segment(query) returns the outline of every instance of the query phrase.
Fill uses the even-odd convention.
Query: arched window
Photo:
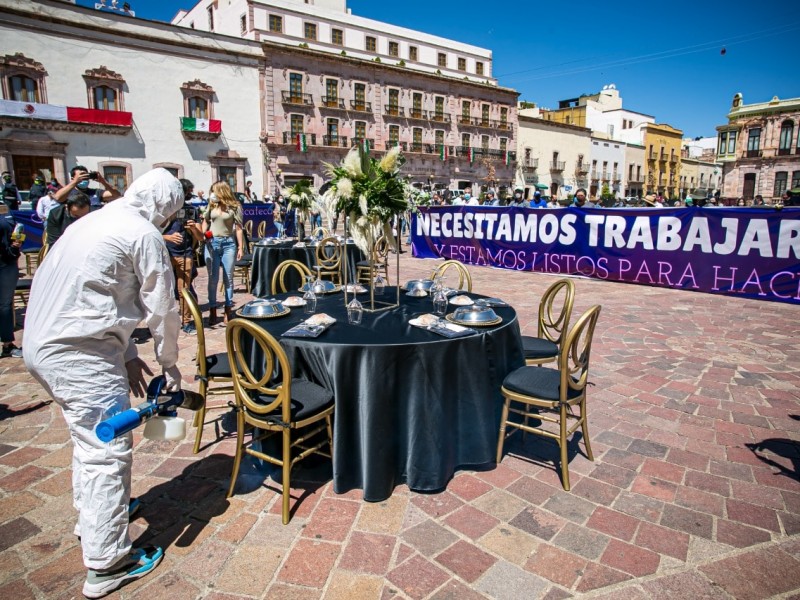
[[[46,103],[45,77],[47,74],[42,64],[25,56],[21,52],[17,54],[0,57],[0,79],[2,83],[2,90],[5,98],[14,101],[34,103]]]
[[[794,125],[793,121],[787,119],[782,122],[781,126],[778,155],[787,155],[791,154]]]
[[[195,96],[187,98],[188,106],[188,114],[187,116],[200,119],[208,119],[208,101],[203,98]]]
[[[87,88],[89,107],[100,110],[119,111],[124,111],[124,92],[125,81],[121,75],[101,65],[99,68],[87,70],[83,75]]]

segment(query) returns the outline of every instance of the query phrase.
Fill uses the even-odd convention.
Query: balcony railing
[[[565,168],[565,162],[563,161],[554,161],[550,163],[550,171],[555,172],[563,172]]]
[[[659,156],[659,161],[662,162],[666,162],[667,160],[667,155],[666,153],[662,151]]]
[[[294,93],[294,92],[283,90],[282,93],[282,102],[290,104],[310,106],[314,105],[313,104],[313,99],[311,94]]]
[[[415,108],[408,109],[408,118],[413,119],[424,120],[428,119],[427,111]]]
[[[321,105],[322,107],[341,110],[346,110],[345,104],[343,99],[336,97],[327,96],[323,96],[321,99],[322,104]]]
[[[429,117],[431,121],[445,123],[451,123],[451,114],[444,112],[437,112],[435,111],[431,113]]]
[[[423,152],[424,144],[420,142],[412,142],[409,146],[409,152],[416,153],[421,153]]]
[[[283,144],[289,144],[293,145],[297,143],[297,134],[292,134],[289,132],[283,132],[282,136]],[[305,134],[306,138],[306,143],[308,146],[317,145],[316,134],[312,133],[310,134]]]
[[[619,182],[621,179],[621,175],[617,172],[613,172],[612,175],[612,180],[616,182]]]
[[[576,166],[575,170],[577,174],[587,174],[589,171],[589,165],[584,163],[579,162]]]
[[[384,106],[384,115],[394,117],[404,117],[404,109],[399,106],[390,104]]]
[[[762,157],[762,151],[760,150],[747,150],[746,153],[746,158],[758,158]]]
[[[523,161],[523,168],[532,170],[536,170],[538,167],[538,163],[539,159],[537,158],[528,158]]]
[[[656,152],[654,151],[650,151],[648,154],[648,160],[652,161],[656,160],[657,156],[658,156]]]
[[[791,155],[793,149],[789,148],[779,148],[777,154],[778,155],[780,156]]]
[[[601,179],[605,181],[609,180],[610,176],[610,172],[606,170],[602,171],[601,172]]]
[[[326,135],[322,137],[323,141],[323,145],[330,147],[337,147],[348,148],[348,138],[343,136],[333,135]]]
[[[385,144],[386,150],[397,146],[399,146],[404,153],[408,149],[408,145],[406,142],[402,142],[395,140],[388,140]]]
[[[496,127],[501,130],[510,130],[512,129],[512,125],[506,121],[500,120],[502,121],[497,122]]]
[[[457,120],[457,124],[467,126],[471,126],[475,124],[476,120],[470,116],[461,114]]]
[[[678,156],[674,154],[671,154],[669,159],[669,163],[675,165],[673,164],[677,164],[678,160]]]
[[[351,109],[358,112],[365,112],[372,113],[372,107],[370,102],[367,102],[355,100],[351,100],[350,103]]]
[[[373,138],[368,138],[352,137],[351,140],[351,145],[356,146],[354,145],[359,145],[366,141],[371,149],[374,148],[375,142]]]

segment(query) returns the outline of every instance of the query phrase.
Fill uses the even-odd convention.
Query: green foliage
[[[342,55],[340,56],[347,56],[347,54],[345,50],[342,50],[340,54]]]
[[[309,47],[309,45],[307,43],[303,42],[299,44],[300,49],[301,48],[308,49]]]
[[[610,200],[614,199],[614,195],[611,191],[608,185],[609,184],[603,184],[601,191],[601,199],[604,200]]]
[[[521,101],[520,104],[520,108],[523,109],[532,109],[536,107],[536,104],[533,102],[525,101]]]
[[[398,66],[403,67],[407,66],[405,60],[401,59],[398,63]]]
[[[382,62],[380,58],[381,57],[375,57],[373,62],[380,63]]]
[[[440,69],[437,69],[435,73],[438,75],[442,75],[442,73]]]
[[[294,208],[299,214],[306,215],[314,206],[315,193],[311,186],[311,182],[303,178],[293,186],[282,191],[282,195],[287,198],[288,208]]]

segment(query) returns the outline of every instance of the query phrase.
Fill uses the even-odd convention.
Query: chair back
[[[564,337],[568,333],[575,295],[575,286],[571,279],[560,279],[549,286],[541,298],[538,317],[538,337],[552,342],[561,347]]]
[[[384,235],[379,237],[374,246],[372,251],[373,259],[376,263],[382,263],[386,261],[391,248],[390,240]]]
[[[232,369],[235,394],[237,405],[256,418],[268,414],[281,407],[281,419],[285,424],[291,421],[291,405],[290,401],[292,372],[287,356],[277,340],[262,328],[250,321],[237,318],[228,322],[226,329],[226,339],[228,356]],[[263,356],[263,361],[258,361],[258,373],[254,373],[249,358],[255,355]]]
[[[560,349],[558,362],[561,380],[560,385],[560,399],[564,404],[570,396],[569,390],[574,390],[580,392],[584,390],[588,382],[590,352],[595,328],[601,309],[601,305],[594,305],[585,312],[581,316],[570,330],[566,337],[565,342]]]
[[[248,238],[252,238],[253,230],[253,222],[252,220],[248,220],[244,222],[243,227],[244,232],[247,234]]]
[[[316,248],[316,257],[317,265],[321,267],[320,276],[331,276],[338,281],[341,276],[341,266],[343,254],[343,247],[335,237],[326,237],[319,242]]]
[[[276,294],[280,292],[284,293],[288,292],[285,280],[287,272],[291,269],[296,270],[300,276],[301,282],[303,281],[304,277],[312,275],[311,271],[306,265],[299,261],[290,259],[280,263],[273,273],[271,284],[271,294]]]
[[[261,221],[258,226],[257,229],[257,237],[262,240],[265,236],[266,232],[266,221]]]
[[[466,291],[472,292],[472,280],[469,272],[465,265],[458,261],[454,260],[447,260],[434,270],[431,276],[432,279],[438,276],[444,277],[446,272],[452,267],[458,274],[459,279],[458,286],[458,290],[464,290],[466,286]]]
[[[311,237],[315,238],[319,237],[320,238],[326,238],[330,237],[330,232],[326,228],[322,227],[317,227],[312,231]]]
[[[183,301],[185,302],[191,312],[196,330],[197,347],[196,358],[196,362],[199,376],[205,378],[207,377],[206,347],[202,314],[196,300],[188,288],[184,287],[181,291]]]

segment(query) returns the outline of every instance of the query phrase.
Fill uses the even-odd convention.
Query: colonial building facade
[[[52,0],[11,0],[0,8],[0,32],[9,52],[0,58],[3,101],[0,105],[0,168],[12,171],[23,190],[37,171],[64,181],[72,165],[79,164],[101,172],[120,189],[153,166],[164,166],[205,190],[214,180],[225,179],[240,192],[251,178],[258,194],[272,194],[298,178],[311,178],[316,186],[325,185],[324,162],[337,162],[353,144],[361,144],[378,153],[400,144],[407,158],[405,171],[416,184],[442,187],[507,186],[514,182],[517,120],[516,91],[498,87],[491,77],[490,51],[351,16],[336,0],[310,5],[289,1],[245,5],[245,28],[227,12],[201,2],[211,25],[206,32],[192,22],[176,17],[182,26],[154,22]],[[295,41],[293,20],[307,10],[303,22],[323,31],[323,24],[349,23],[380,42],[374,52],[333,51],[330,42]],[[381,43],[397,40],[416,40],[416,61],[381,61]],[[431,48],[446,49],[446,68],[430,68]],[[270,31],[270,16],[282,16],[282,32]],[[346,33],[347,43],[354,43],[356,33]]]
[[[748,203],[757,195],[761,195],[767,203],[777,201],[787,189],[800,187],[800,105],[800,98],[781,100],[776,97],[768,102],[744,105],[742,95],[737,93],[733,99],[727,124],[717,127],[718,135],[717,158],[723,166],[722,197],[728,199],[743,199]]]

